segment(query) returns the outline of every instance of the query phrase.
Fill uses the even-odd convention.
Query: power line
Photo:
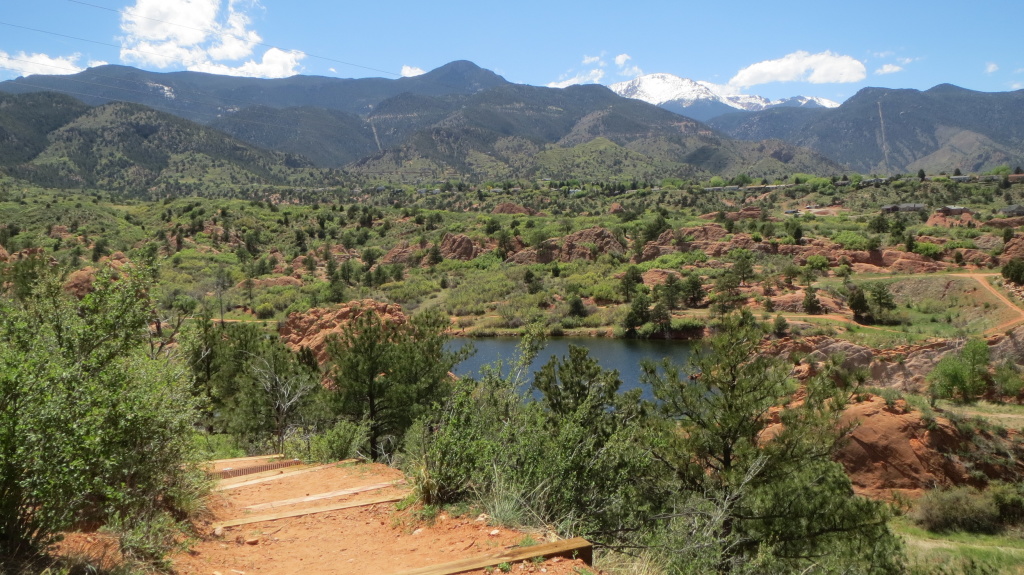
[[[68,2],[116,13],[133,18],[140,18],[192,30],[220,36],[225,36],[264,47],[291,52],[300,52],[308,57],[345,65],[386,74],[402,78],[402,74],[390,71],[333,58],[309,53],[301,50],[286,50],[274,45],[261,42],[253,42],[248,38],[222,31],[193,27],[160,19],[136,15],[130,15],[123,10],[108,7],[78,0],[67,0]]]
[[[210,118],[211,121],[221,117],[213,113],[181,107],[162,106],[157,104],[140,104],[145,106],[170,112],[179,117],[184,114]],[[277,124],[244,119],[234,115],[233,120],[250,124],[288,130],[292,129],[309,134],[328,133],[327,128],[322,126],[320,130],[309,131],[291,124],[282,123]],[[107,100],[114,99],[106,96],[50,87],[32,83],[23,79],[17,84],[50,91],[54,91],[77,96]],[[66,76],[63,81],[151,96],[152,92],[141,90],[135,90],[121,86],[117,86],[86,81]],[[279,113],[279,109],[252,102],[246,102],[236,101],[236,105],[259,106],[263,115],[287,122],[286,118]],[[46,66],[64,70],[75,71],[77,69],[8,57],[7,60],[23,62]],[[195,91],[177,90],[186,93],[191,93],[228,103],[229,101],[211,94]],[[96,75],[116,81],[123,81],[141,85],[149,85],[148,83],[130,79],[110,76]],[[203,106],[203,102],[186,98],[174,100]],[[15,71],[20,70],[0,64],[0,69]],[[293,109],[298,113],[308,115],[300,106]]]
[[[232,118],[238,122],[280,129],[292,129],[298,132],[315,135],[315,132],[293,125],[275,124],[244,119],[236,116]],[[71,90],[54,88],[22,81],[18,84],[36,88],[46,91],[63,93],[70,95],[105,99],[104,96]],[[181,109],[151,104],[135,104],[143,107],[164,111],[180,118]],[[288,153],[283,151],[266,148],[250,143],[249,145],[259,150],[275,153]],[[219,116],[206,112],[192,112],[198,116],[206,116],[216,120]],[[206,124],[196,124],[202,127],[213,130],[220,131]],[[331,167],[324,167],[316,166],[321,169],[338,169]],[[232,138],[238,140],[238,136],[227,135]],[[327,128],[323,127],[323,133],[327,133]],[[1,65],[0,69],[10,69]]]

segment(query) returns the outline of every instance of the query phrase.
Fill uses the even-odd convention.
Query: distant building
[[[1010,217],[1017,217],[1024,216],[1024,206],[1018,205],[1010,205],[1003,208],[999,209],[999,213],[1005,216]]]
[[[1008,176],[1009,182],[1014,183],[1024,183],[1024,174],[1012,174]]]
[[[939,213],[945,216],[949,216],[960,215],[966,213],[971,213],[970,209],[960,206],[944,206],[937,209],[935,213]]]

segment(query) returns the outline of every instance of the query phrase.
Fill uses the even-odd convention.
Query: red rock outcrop
[[[1024,217],[1013,217],[1009,218],[995,218],[986,222],[985,225],[995,228],[1015,228],[1024,225]]]
[[[80,299],[93,291],[93,283],[99,268],[91,266],[86,267],[75,271],[69,274],[63,286],[65,291]],[[115,270],[119,269],[130,261],[122,252],[116,252],[108,257],[101,258],[97,265],[106,265]]]
[[[593,261],[602,254],[622,255],[625,251],[625,246],[621,244],[612,232],[604,228],[597,227],[578,231],[564,237],[558,256],[558,261],[567,262],[580,260]]]
[[[853,404],[844,413],[840,423],[857,425],[847,436],[847,440],[836,454],[835,459],[844,466],[857,494],[878,498],[890,497],[894,491],[915,497],[936,486],[962,485],[972,483],[968,470],[958,459],[947,455],[955,453],[969,444],[949,421],[938,417],[930,424],[922,419],[920,412],[908,410],[901,399],[890,407],[881,397],[871,396],[869,400]]]
[[[616,255],[625,254],[625,246],[620,243],[613,233],[604,228],[597,227],[575,232],[563,238],[560,246],[557,239],[547,239],[536,247],[521,250],[508,258],[507,262],[520,264],[549,263],[554,261],[567,262],[579,260],[594,261],[601,255],[606,253]]]
[[[416,253],[420,251],[419,246],[411,246],[408,241],[402,240],[388,251],[380,260],[381,264],[389,265],[401,263],[405,265],[416,266],[420,265],[423,257],[417,257]]]
[[[388,322],[406,323],[406,318],[400,306],[371,300],[354,300],[336,309],[320,308],[313,308],[304,313],[291,313],[281,328],[279,334],[284,343],[294,350],[304,347],[310,349],[321,364],[327,361],[326,341],[329,337],[344,330],[350,321],[366,313],[375,313]]]
[[[999,258],[1000,264],[1005,264],[1015,258],[1024,258],[1024,237],[1014,237],[1004,245],[1003,251]]]
[[[484,251],[474,243],[472,239],[463,234],[456,234],[446,233],[443,238],[439,247],[441,254],[444,259],[453,259],[465,261],[471,260],[475,258]]]
[[[801,289],[799,292],[773,297],[771,299],[773,305],[776,310],[797,313],[804,313],[803,305],[804,293]],[[826,313],[836,313],[844,309],[841,303],[819,291],[816,296]]]
[[[666,283],[669,276],[675,276],[677,280],[681,280],[681,277],[679,273],[673,270],[659,269],[655,268],[642,273],[642,281],[645,286],[652,287]]]

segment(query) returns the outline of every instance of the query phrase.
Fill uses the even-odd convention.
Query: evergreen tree
[[[838,423],[846,398],[833,384],[831,373],[807,383],[804,404],[781,409],[782,427],[766,438],[772,411],[789,403],[793,385],[788,377],[789,367],[780,360],[758,353],[765,329],[746,314],[725,316],[716,334],[691,359],[685,371],[667,359],[660,363],[644,362],[642,380],[651,385],[665,420],[663,436],[654,448],[656,458],[665,465],[676,486],[675,523],[665,544],[679,571],[731,573],[757,561],[761,572],[799,572],[816,568],[825,572],[898,573],[901,567],[900,539],[887,528],[888,511],[885,504],[855,496],[842,466],[830,459],[843,430]]]
[[[384,320],[375,311],[367,309],[354,318],[341,334],[329,340],[330,374],[333,384],[330,402],[336,414],[356,422],[365,420],[368,424],[370,456],[375,460],[393,452],[397,442],[415,419],[429,408],[433,402],[439,401],[447,395],[450,386],[449,371],[470,352],[446,350],[448,317],[437,313],[422,313],[405,323]]]

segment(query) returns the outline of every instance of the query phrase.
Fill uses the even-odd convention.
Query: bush
[[[150,313],[144,274],[122,267],[115,283],[112,272],[100,272],[92,293],[77,301],[64,293],[59,277],[45,277],[27,299],[16,302],[0,301],[0,470],[0,552],[22,549],[41,549],[54,540],[57,533],[82,522],[107,523],[128,533],[150,533],[142,539],[126,537],[122,540],[122,553],[155,559],[166,550],[159,542],[174,539],[150,535],[162,525],[171,525],[200,508],[206,482],[196,464],[192,425],[198,418],[198,403],[181,371],[164,358],[151,358],[143,347]],[[129,546],[138,539],[139,550]]]
[[[486,369],[482,381],[458,380],[456,391],[435,417],[415,425],[407,436],[403,466],[412,471],[414,486],[427,503],[444,503],[472,499],[499,523],[556,525],[560,532],[570,534],[608,533],[628,526],[639,527],[638,511],[644,508],[646,499],[635,479],[645,475],[645,467],[651,464],[649,455],[632,443],[640,430],[623,424],[637,413],[638,392],[617,397],[618,373],[602,371],[582,348],[571,348],[569,358],[554,359],[542,368],[533,382],[542,399],[517,391],[526,383],[521,377],[536,351],[527,338],[523,358],[510,368],[512,375],[506,378],[500,365]]]
[[[912,252],[933,259],[939,259],[944,251],[944,247],[937,244],[926,242],[915,242]]]
[[[275,308],[272,304],[268,303],[263,303],[256,306],[255,310],[255,314],[258,319],[269,319],[273,317],[276,312]]]
[[[321,434],[315,435],[310,439],[308,459],[312,461],[328,463],[357,457],[361,450],[365,450],[368,438],[369,428],[367,423],[358,423],[342,420],[335,424],[332,428]]]
[[[863,234],[848,230],[844,230],[836,234],[831,240],[839,244],[845,249],[850,250],[857,250],[861,251],[869,249],[869,242],[867,237]]]
[[[934,532],[963,531],[978,533],[994,533],[999,531],[1001,527],[999,509],[993,498],[972,487],[957,487],[930,491],[918,500],[910,517],[924,528]]]

